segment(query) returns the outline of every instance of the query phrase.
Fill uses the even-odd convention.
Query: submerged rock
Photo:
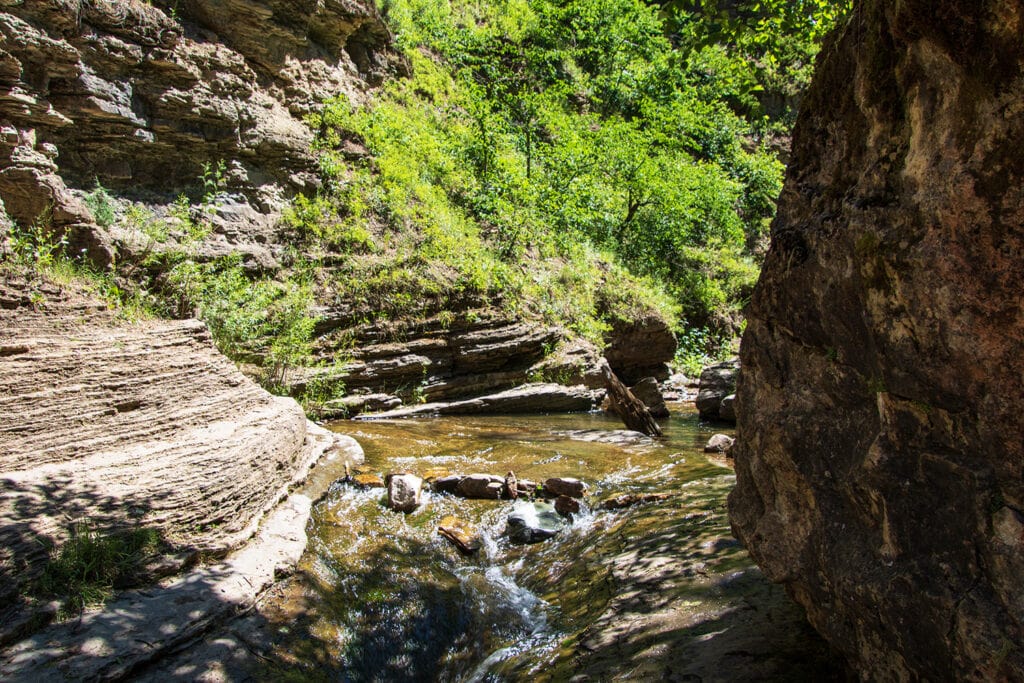
[[[420,505],[423,480],[418,476],[406,473],[400,474],[389,474],[386,479],[388,492],[388,507],[396,511],[408,513],[413,511]]]
[[[629,493],[625,494],[620,494],[602,502],[601,508],[607,510],[614,510],[626,508],[645,503],[662,501],[672,497],[674,494],[666,493],[658,493],[642,494]]]
[[[739,362],[735,360],[728,360],[707,367],[701,372],[698,395],[695,402],[701,419],[708,420],[735,421],[735,414],[728,407],[723,415],[722,404],[725,399],[735,393],[737,380],[739,373]]]
[[[552,505],[541,502],[517,502],[513,512],[507,516],[507,530],[510,540],[517,544],[530,544],[540,542],[556,535],[564,528],[564,522]]]
[[[349,480],[353,485],[362,488],[383,488],[387,485],[384,480],[380,475],[373,473],[358,473],[351,476]]]

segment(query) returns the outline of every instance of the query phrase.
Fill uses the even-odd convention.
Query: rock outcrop
[[[733,408],[734,394],[739,374],[739,365],[734,359],[717,363],[704,368],[700,376],[698,393],[695,402],[701,418],[705,420],[735,422],[735,413]]]
[[[658,316],[651,315],[640,319],[627,321],[617,320],[613,325],[604,354],[606,359],[619,378],[628,385],[635,384],[644,378],[653,376],[658,380],[666,380],[669,376],[668,362],[672,360],[677,349],[677,341],[666,320]]]
[[[43,281],[0,275],[0,455],[0,605],[0,626],[7,627],[24,605],[20,592],[39,574],[51,546],[66,540],[70,524],[84,520],[97,533],[136,527],[156,529],[179,562],[199,552],[222,554],[251,536],[261,518],[334,442],[334,436],[308,423],[300,407],[290,399],[273,397],[247,379],[213,347],[207,327],[196,321],[123,321],[88,297]]]
[[[336,2],[261,0],[145,2],[138,0],[37,0],[0,4],[0,195],[13,219],[27,225],[45,215],[53,225],[70,233],[76,246],[93,250],[95,260],[109,259],[110,240],[71,188],[88,189],[97,177],[114,190],[153,195],[156,203],[166,203],[184,189],[194,189],[204,169],[225,162],[223,182],[237,195],[225,198],[217,225],[222,250],[252,253],[264,268],[268,264],[265,242],[274,225],[273,217],[290,194],[314,189],[319,183],[315,158],[309,148],[314,134],[302,119],[321,99],[343,93],[355,99],[385,74],[405,68],[390,47],[390,36],[373,3],[359,0]]]
[[[1024,285],[1024,152],[1024,4],[1018,0],[955,0],[891,2],[858,2],[842,35],[827,46],[795,131],[792,160],[773,230],[771,248],[749,310],[738,395],[737,487],[729,498],[733,529],[768,575],[805,607],[812,624],[851,659],[866,680],[1019,680],[1024,677],[1024,603],[1018,582],[1024,573],[1024,328],[1020,299]]]

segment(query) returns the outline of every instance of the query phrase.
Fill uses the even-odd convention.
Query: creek
[[[540,481],[555,476],[580,478],[590,486],[584,508],[558,536],[534,545],[512,545],[505,534],[505,520],[516,504],[511,501],[472,500],[424,491],[424,503],[410,515],[386,509],[384,489],[361,489],[335,481],[345,473],[329,462],[315,469],[306,490],[328,491],[314,507],[307,549],[295,575],[277,588],[259,610],[275,631],[273,653],[260,677],[363,681],[446,680],[450,681],[563,680],[581,674],[603,679],[622,677],[663,677],[671,661],[683,658],[678,674],[704,656],[706,667],[719,668],[714,659],[737,647],[732,634],[716,655],[709,634],[750,630],[750,613],[778,622],[790,617],[780,590],[764,581],[730,533],[724,504],[735,477],[724,459],[701,452],[713,429],[700,424],[696,415],[678,406],[659,440],[622,430],[620,422],[600,414],[462,417],[336,423],[330,427],[358,439],[367,457],[359,471],[378,473],[409,471],[424,477],[482,472]],[[765,657],[779,657],[789,680],[820,674],[821,648],[807,627],[782,643],[765,643]],[[475,526],[483,543],[476,555],[465,557],[436,532],[440,520],[451,515]],[[599,502],[622,493],[670,493],[670,498],[618,510],[602,510]],[[763,597],[776,607],[746,609]]]

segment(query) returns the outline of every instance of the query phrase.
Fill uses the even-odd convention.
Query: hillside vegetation
[[[378,259],[353,259],[344,295],[356,301],[375,299],[380,309],[464,289],[598,339],[610,319],[638,306],[656,307],[677,323],[686,354],[715,353],[737,333],[740,310],[752,288],[783,172],[774,143],[788,135],[796,96],[808,80],[819,41],[838,13],[830,3],[761,3],[723,14],[693,3],[662,11],[638,0],[499,0],[494,2],[390,0],[382,7],[413,75],[388,83],[373,103],[359,108],[342,99],[330,102],[316,120],[326,190],[314,199],[299,198],[290,219],[326,251],[378,254]]]
[[[785,148],[797,101],[824,33],[842,13],[844,2],[678,1],[658,7],[636,0],[388,0],[380,7],[408,66],[408,75],[389,79],[363,103],[337,97],[311,116],[321,186],[291,200],[274,235],[288,245],[278,270],[246,268],[241,255],[208,257],[204,247],[229,186],[232,159],[206,164],[194,192],[161,209],[111,195],[99,183],[85,199],[98,225],[122,235],[112,267],[92,277],[107,295],[137,312],[173,317],[199,316],[207,322],[222,352],[261,369],[266,386],[289,391],[288,368],[344,363],[345,338],[317,339],[319,311],[329,310],[343,324],[386,328],[391,322],[433,319],[443,325],[481,310],[562,327],[599,345],[616,320],[639,320],[652,313],[672,322],[681,343],[679,358],[689,371],[727,349],[742,325],[740,312],[754,285],[782,178]],[[69,260],[45,229],[45,215],[32,226],[6,227],[6,261],[28,265]]]

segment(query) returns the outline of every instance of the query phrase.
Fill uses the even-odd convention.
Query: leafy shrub
[[[95,189],[85,196],[85,203],[93,216],[97,224],[105,228],[111,227],[116,219],[116,204],[110,194],[97,180]]]

